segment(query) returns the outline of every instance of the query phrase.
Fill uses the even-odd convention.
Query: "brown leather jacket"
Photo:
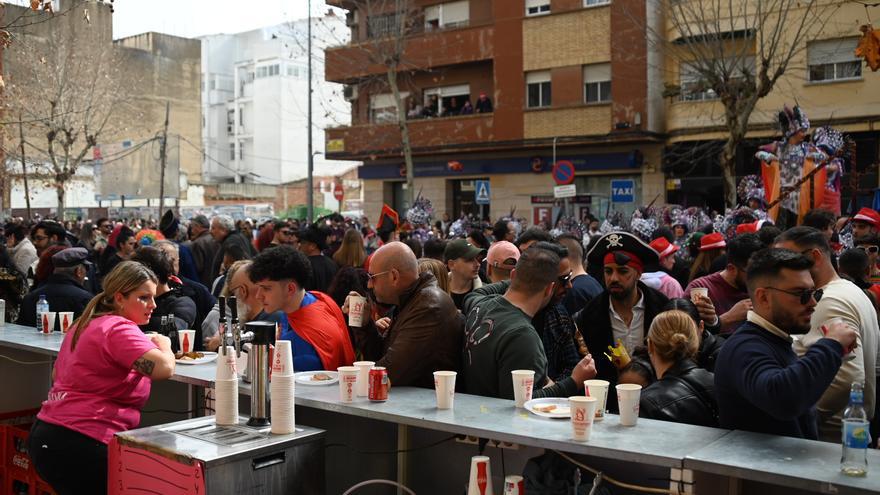
[[[354,329],[356,345],[363,355],[364,359],[376,361],[376,366],[383,366],[387,368],[392,385],[434,388],[433,372],[440,370],[459,371],[463,340],[463,325],[461,317],[449,295],[438,287],[435,277],[430,273],[422,273],[412,288],[400,296],[400,305],[394,309],[392,323],[383,339],[372,325]]]

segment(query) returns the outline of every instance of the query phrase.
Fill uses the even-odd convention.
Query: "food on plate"
[[[175,354],[175,359],[180,360],[193,360],[200,359],[204,357],[204,353],[198,352],[189,352],[185,353],[179,352]]]
[[[326,381],[331,380],[334,378],[332,376],[326,373],[316,373],[311,376],[310,380],[313,381]]]
[[[554,404],[546,404],[542,405],[539,405],[533,406],[533,410],[537,412],[548,413],[554,412],[557,408],[558,406]]]

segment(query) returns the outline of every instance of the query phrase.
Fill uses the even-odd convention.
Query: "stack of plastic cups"
[[[494,495],[491,471],[490,458],[486,456],[473,456],[471,459],[471,466],[468,486],[467,495]]]
[[[239,396],[235,349],[231,346],[226,346],[225,354],[221,351],[218,356],[216,369],[214,406],[216,425],[234,425],[238,423]]]
[[[292,357],[291,341],[286,340],[276,341],[271,367],[270,401],[271,433],[276,434],[292,434],[295,430],[295,410],[294,406],[295,380]]]

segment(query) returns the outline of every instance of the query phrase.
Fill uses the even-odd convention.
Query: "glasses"
[[[822,289],[787,290],[773,287],[764,287],[764,289],[774,290],[794,296],[798,298],[801,305],[806,305],[812,297],[817,303],[821,300],[823,293]]]
[[[879,251],[880,253],[880,246],[870,245],[859,245],[861,246],[856,246],[856,248],[864,251],[870,254],[878,254]]]
[[[289,230],[282,230],[279,232],[283,235],[287,236],[294,235],[294,232]]]
[[[388,270],[374,274],[367,273],[368,281],[373,281],[378,277],[385,274],[389,273],[393,270]]]
[[[557,283],[560,285],[564,286],[568,284],[572,276],[572,272],[570,271],[567,275],[561,276],[557,278]]]

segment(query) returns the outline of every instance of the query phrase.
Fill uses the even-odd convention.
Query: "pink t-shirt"
[[[109,443],[115,433],[135,428],[140,423],[140,410],[149,398],[151,381],[148,377],[131,369],[134,362],[145,353],[157,347],[133,322],[120,316],[108,315],[93,319],[81,333],[74,351],[70,349],[73,331],[67,334],[55,364],[55,380],[38,416],[40,420],[73,430],[105,443]]]

